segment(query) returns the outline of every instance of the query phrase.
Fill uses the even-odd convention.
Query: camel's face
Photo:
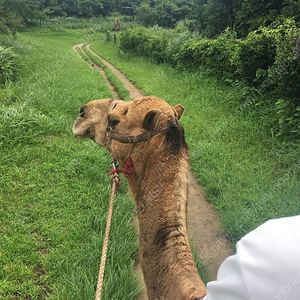
[[[158,124],[166,121],[171,118],[177,117],[179,120],[182,115],[184,109],[180,104],[173,107],[161,99],[153,96],[149,96],[136,99],[132,101],[115,101],[112,106],[108,115],[110,126],[112,130],[121,134],[131,136],[135,136],[147,131],[151,130],[157,126]]]
[[[73,127],[74,135],[79,138],[89,138],[94,140],[99,145],[104,147],[110,151],[106,132],[108,127],[112,130],[126,136],[135,136],[147,131],[151,130],[159,124],[168,120],[168,119],[176,117],[180,119],[183,113],[184,109],[181,105],[176,105],[173,107],[161,99],[153,96],[144,97],[131,101],[112,100],[110,99],[92,101],[81,108],[80,113]]]
[[[107,124],[107,116],[111,105],[113,101],[112,99],[106,99],[102,100],[96,100],[92,101],[80,108],[80,113],[73,126],[73,132],[76,138],[89,138],[95,141],[98,145],[102,146],[108,150],[109,150],[107,138],[106,134]]]

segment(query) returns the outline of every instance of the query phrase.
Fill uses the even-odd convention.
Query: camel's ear
[[[152,130],[157,124],[160,116],[162,112],[161,110],[157,109],[151,109],[146,115],[143,122],[143,128],[150,130]]]
[[[178,116],[177,115],[178,120],[181,118],[184,112],[184,107],[180,104],[178,104],[174,106],[175,111],[177,112]]]

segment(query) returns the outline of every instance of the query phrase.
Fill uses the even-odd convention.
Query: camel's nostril
[[[84,117],[85,112],[83,107],[81,107],[79,115],[82,117]]]

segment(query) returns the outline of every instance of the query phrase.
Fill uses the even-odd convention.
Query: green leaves
[[[19,69],[19,63],[20,57],[14,52],[12,48],[7,48],[3,46],[0,46],[0,85],[6,83],[6,82],[15,80],[17,77]]]

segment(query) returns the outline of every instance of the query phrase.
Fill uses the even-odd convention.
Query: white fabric
[[[300,300],[300,216],[271,220],[262,225],[242,238],[236,245],[236,254],[226,259],[220,267],[217,276],[217,280],[207,284],[208,293],[204,300]]]

